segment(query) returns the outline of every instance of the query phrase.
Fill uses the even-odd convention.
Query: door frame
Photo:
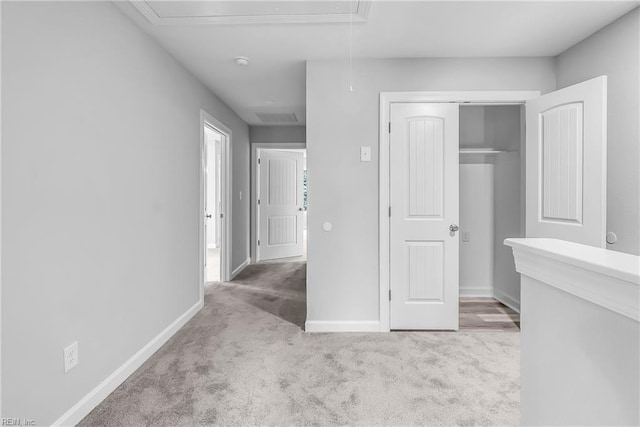
[[[390,332],[390,302],[389,298],[390,284],[390,187],[390,137],[389,128],[391,103],[452,103],[468,105],[520,105],[525,104],[527,100],[541,96],[540,91],[416,91],[414,92],[381,92],[379,99],[379,229],[379,317],[380,332]]]
[[[206,137],[204,129],[207,126],[224,135],[224,140],[221,144],[221,192],[222,208],[220,213],[223,215],[221,231],[220,272],[221,281],[230,281],[232,244],[232,206],[231,202],[232,186],[232,149],[232,132],[230,128],[210,114],[201,109],[200,116],[200,143],[199,200],[199,249],[198,253],[199,261],[200,301],[204,302],[204,287],[206,283],[205,268],[205,259],[207,248],[206,236],[204,235],[205,223],[205,189]]]
[[[260,149],[268,149],[283,150],[290,149],[299,150],[307,148],[305,142],[278,142],[270,143],[261,142],[257,143],[251,143],[251,219],[250,229],[251,263],[257,262],[258,258],[258,248],[257,244],[258,234],[258,206],[257,202],[258,198],[257,187],[259,176],[257,175],[258,157]]]

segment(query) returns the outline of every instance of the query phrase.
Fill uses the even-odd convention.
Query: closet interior
[[[524,237],[524,107],[520,105],[461,105],[459,110],[460,172],[460,297],[494,297],[512,308],[519,310],[520,292],[520,278],[514,267],[511,250],[502,244],[506,237]]]

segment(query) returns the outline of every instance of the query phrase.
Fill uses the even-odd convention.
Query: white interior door
[[[526,237],[545,237],[565,240],[605,248],[606,230],[606,114],[606,76],[601,76],[542,96],[526,102]]]
[[[303,171],[304,153],[298,152],[271,150],[260,150],[258,172],[259,179],[258,184],[258,260],[262,260],[301,256],[303,252]]]
[[[392,103],[390,111],[390,199],[391,203],[390,222],[390,329],[429,329],[458,330],[459,240],[456,233],[459,216],[459,116],[457,104],[435,103]]]

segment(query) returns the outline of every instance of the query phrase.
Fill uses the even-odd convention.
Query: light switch
[[[371,160],[371,147],[369,146],[362,146],[361,149],[361,156],[360,161],[363,162],[370,162]]]

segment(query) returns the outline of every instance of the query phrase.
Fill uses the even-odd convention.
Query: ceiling
[[[349,59],[350,27],[353,58],[496,57],[555,56],[639,5],[640,1],[492,1],[351,1],[283,1],[222,1],[139,2],[140,10],[128,2],[115,2],[119,7],[246,121],[253,125],[264,125],[256,113],[288,116],[295,113],[299,125],[305,123],[305,61],[321,59]],[[242,67],[237,65],[233,59],[239,56],[249,57],[250,65]]]

